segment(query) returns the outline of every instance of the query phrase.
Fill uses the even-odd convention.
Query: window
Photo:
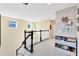
[[[32,27],[32,23],[28,23],[27,25],[28,26],[26,27],[31,29]]]
[[[14,29],[18,28],[17,27],[16,21],[9,21],[8,23],[8,27]]]

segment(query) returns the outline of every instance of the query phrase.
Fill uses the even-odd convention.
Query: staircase
[[[33,52],[33,45],[35,45],[39,43],[45,40],[46,39],[43,40],[42,38],[42,34],[41,36],[42,32],[43,31],[47,31],[49,30],[45,30],[35,31],[28,31],[24,30],[24,36],[25,40],[23,41],[21,46],[17,49],[16,50],[16,56],[26,56],[24,55],[30,56]],[[40,32],[40,42],[37,42],[33,43],[33,32]],[[26,33],[30,33],[27,35],[26,37]],[[30,42],[30,44],[28,46],[29,40]],[[49,39],[48,37],[47,39]],[[30,36],[30,39],[29,38]]]

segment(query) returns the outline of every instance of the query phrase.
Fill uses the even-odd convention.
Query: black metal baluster
[[[31,31],[31,51],[30,51],[32,54],[33,50],[33,31]]]
[[[40,30],[40,41],[42,41],[42,32],[41,34],[42,30]]]

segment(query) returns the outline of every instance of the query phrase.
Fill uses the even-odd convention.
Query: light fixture
[[[23,3],[21,4],[27,5],[30,3]]]
[[[50,2],[48,2],[48,5],[53,4]]]

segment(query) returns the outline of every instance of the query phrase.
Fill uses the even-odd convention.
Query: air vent
[[[27,5],[30,3],[23,3],[21,4]]]

